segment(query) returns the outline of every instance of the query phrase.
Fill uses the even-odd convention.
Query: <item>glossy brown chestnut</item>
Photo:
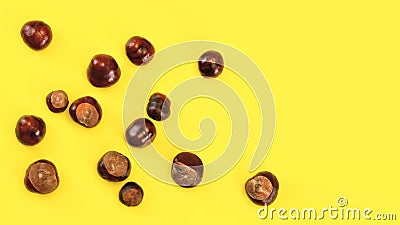
[[[134,147],[142,148],[147,146],[153,142],[156,136],[156,129],[153,123],[149,120],[145,118],[140,118],[135,120],[130,124],[126,130],[125,135],[126,140],[128,144]]]
[[[171,172],[171,176],[175,183],[183,187],[193,187],[197,185],[201,182],[203,175],[204,169],[203,164],[200,158],[195,154],[188,152],[182,152],[175,156],[173,160]]]
[[[126,179],[129,175],[130,174],[131,166],[129,159],[125,156],[118,152],[114,151],[109,151],[102,156],[97,165],[97,170],[100,176],[106,180],[114,182],[122,181]]]
[[[155,120],[160,121],[167,119],[170,115],[170,107],[171,103],[169,99],[163,94],[159,93],[156,93],[152,94],[147,105],[147,113],[149,117]]]
[[[31,115],[25,115],[21,117],[18,119],[15,130],[16,136],[20,143],[21,143],[25,145],[32,146],[37,144],[44,138],[46,131],[46,125],[44,121],[39,117]]]
[[[64,112],[68,106],[69,102],[67,94],[63,91],[61,90],[57,90],[49,93],[46,97],[46,103],[50,111],[57,113]]]
[[[128,40],[125,46],[126,54],[131,62],[137,66],[144,65],[148,63],[152,60],[155,50],[153,46],[149,41],[142,37],[136,36],[134,36]]]
[[[224,67],[224,61],[222,56],[219,52],[212,50],[206,52],[201,55],[198,61],[198,67],[200,72],[202,76],[207,77],[215,77],[219,76],[222,72]]]
[[[59,179],[56,167],[53,163],[47,160],[42,159],[35,162],[30,165],[27,170],[25,176],[24,180],[25,186],[29,191],[36,193],[43,194],[47,194],[53,192],[58,187],[59,183]]]
[[[142,201],[144,194],[143,190],[137,183],[133,182],[127,182],[121,189],[119,193],[119,198],[120,202],[127,206],[138,206]]]
[[[21,30],[21,35],[23,39],[23,40],[31,49],[36,50],[41,50],[45,48],[49,45],[52,40],[52,31],[49,25],[48,25],[42,21],[29,21],[24,24]]]
[[[93,86],[98,87],[107,87],[111,86],[117,82],[120,78],[121,72],[119,67],[116,61],[112,56],[104,54],[98,54],[93,57],[87,69],[87,77],[89,81]]]
[[[279,183],[276,177],[270,172],[264,171],[260,172],[253,177],[247,180],[245,186],[246,193],[249,198],[256,204],[261,205],[265,205],[265,204],[269,205],[274,202],[277,196],[279,188]]]
[[[92,97],[88,96],[85,96],[74,101],[71,105],[69,109],[69,112],[72,119],[79,124],[85,127],[90,128],[96,126],[100,121],[102,117],[102,110],[97,100]]]

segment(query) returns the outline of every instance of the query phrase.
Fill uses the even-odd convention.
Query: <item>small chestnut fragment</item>
[[[16,136],[20,143],[21,143],[25,145],[32,146],[37,144],[44,138],[46,131],[46,125],[44,121],[39,117],[31,115],[25,115],[21,117],[18,119],[15,130]]]
[[[253,177],[246,181],[245,188],[247,196],[256,204],[261,205],[270,205],[276,198],[278,193],[279,187],[279,183],[276,177],[270,172],[264,171],[260,172]]]
[[[159,93],[156,93],[152,94],[147,105],[147,113],[149,117],[157,121],[161,121],[167,119],[170,115],[170,107],[171,103],[169,99],[163,94]]]
[[[106,180],[114,182],[122,181],[126,179],[129,175],[130,174],[131,166],[129,159],[127,157],[120,153],[115,151],[109,151],[102,156],[98,163],[97,168],[99,175]]]
[[[102,110],[97,100],[92,97],[88,96],[85,96],[74,101],[71,105],[69,109],[69,112],[72,119],[79,124],[85,127],[90,128],[94,127],[95,126],[100,122],[102,115]]]
[[[174,157],[171,172],[171,176],[175,182],[180,186],[188,188],[193,187],[197,185],[201,182],[203,175],[204,169],[203,164],[200,158],[195,154],[188,152],[182,152]]]
[[[98,87],[108,87],[114,84],[120,79],[121,71],[116,61],[112,56],[104,54],[98,54],[93,57],[87,69],[87,77],[89,81],[93,86]]]
[[[36,50],[41,50],[47,47],[50,43],[52,39],[52,31],[49,25],[48,25],[42,21],[29,21],[24,24],[20,32],[24,42],[32,49],[38,51]]]
[[[59,183],[59,179],[56,167],[53,163],[47,160],[42,159],[35,162],[30,165],[27,170],[25,176],[24,180],[25,186],[29,191],[36,193],[43,194],[47,194],[53,192],[58,187]]]
[[[142,201],[144,194],[143,190],[137,183],[133,182],[127,182],[121,189],[119,193],[119,198],[120,202],[127,206],[138,206]]]
[[[131,62],[137,66],[144,65],[148,63],[152,60],[155,50],[153,46],[149,41],[142,37],[136,36],[134,36],[128,40],[125,46],[126,54]]]
[[[224,61],[222,56],[219,52],[212,50],[206,52],[201,55],[198,61],[198,67],[200,72],[202,76],[207,77],[214,77],[214,78],[218,76],[222,73],[224,66]]]
[[[131,123],[126,130],[125,135],[126,140],[128,144],[134,147],[142,148],[147,146],[153,142],[156,136],[156,129],[153,123],[149,120],[145,118],[138,118]]]
[[[57,90],[50,92],[46,97],[46,103],[50,111],[57,113],[64,112],[68,106],[69,102],[67,94],[62,90]]]

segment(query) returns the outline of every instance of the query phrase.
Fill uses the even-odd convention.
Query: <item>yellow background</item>
[[[307,224],[311,221],[259,220],[256,215],[258,207],[248,200],[243,189],[244,180],[255,174],[247,170],[257,139],[252,137],[242,160],[224,177],[213,183],[191,189],[184,189],[162,183],[149,176],[134,162],[124,141],[122,127],[122,110],[125,91],[137,67],[129,62],[124,52],[124,44],[132,35],[140,35],[150,40],[158,50],[183,41],[198,40],[213,40],[231,45],[241,50],[254,60],[265,74],[274,94],[277,116],[276,136],[268,157],[257,171],[269,170],[276,174],[281,184],[278,197],[271,207],[297,208],[314,207],[318,209],[336,205],[336,198],[344,195],[349,201],[349,207],[371,208],[376,212],[396,212],[399,217],[398,205],[400,201],[398,175],[399,167],[400,85],[400,2],[395,0],[353,0],[321,1],[317,0],[249,1],[57,1],[36,1],[2,1],[0,9],[1,80],[0,85],[0,143],[1,161],[0,224],[251,224]],[[109,150],[116,150],[132,158],[132,172],[128,180],[138,182],[145,191],[144,199],[140,207],[130,208],[118,202],[118,192],[123,183],[110,183],[97,176],[96,164],[101,155]],[[72,122],[67,112],[60,114],[51,113],[46,107],[45,96],[54,89],[64,89],[72,100],[88,94],[98,99],[104,111],[102,122],[94,129],[86,129]],[[27,191],[23,183],[24,173],[29,164],[41,158],[52,160],[58,168],[61,184],[54,193],[47,195],[34,194]],[[91,86],[86,78],[86,68],[92,56],[99,53],[110,54],[116,59],[122,70],[121,80],[115,85],[106,89],[98,89]],[[181,113],[181,123],[184,134],[193,139],[198,135],[197,124],[203,115],[213,115],[219,128],[230,124],[225,111],[213,102],[200,100],[189,104]],[[42,117],[47,125],[47,134],[41,143],[32,147],[24,146],[17,141],[14,130],[18,118],[26,113]],[[45,50],[38,52],[32,51],[23,43],[19,32],[24,22],[35,19],[43,20],[53,28],[53,41]],[[215,144],[200,153],[205,162],[211,159],[225,146],[228,129],[220,129]],[[253,135],[257,136],[259,116],[254,98],[249,97],[247,102]],[[249,90],[227,71],[219,77],[236,88],[239,94],[249,95]],[[168,145],[161,131],[154,144],[169,158],[179,151]],[[162,79],[158,90],[167,91],[173,88],[175,79]],[[197,76],[196,66],[181,68],[185,77]],[[344,224],[348,221],[326,219],[318,223],[331,224]],[[179,74],[179,67],[170,77]],[[352,223],[365,224],[365,220]],[[197,118],[192,122],[189,115]]]

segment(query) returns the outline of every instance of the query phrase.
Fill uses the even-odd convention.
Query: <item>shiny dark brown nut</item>
[[[52,40],[52,31],[49,25],[48,25],[42,21],[30,21],[26,23],[22,27],[21,31],[21,35],[23,39],[23,40],[31,49],[36,50],[41,50],[45,48],[49,45]]]
[[[111,86],[117,82],[120,78],[121,72],[119,67],[116,61],[112,56],[104,54],[98,54],[93,57],[87,69],[87,77],[89,81],[93,86],[98,87],[107,87]]]
[[[269,205],[274,202],[277,196],[279,188],[279,183],[276,177],[270,172],[264,171],[260,172],[253,177],[247,180],[245,186],[246,193],[249,198],[256,204],[261,205],[265,205],[265,204]]]
[[[46,97],[46,103],[50,111],[57,113],[64,112],[68,106],[69,102],[67,94],[63,91],[61,90],[57,90],[49,93]]]
[[[134,36],[128,40],[125,46],[126,54],[131,62],[137,66],[144,65],[148,63],[152,60],[155,50],[153,46],[149,41],[142,37],[136,36]]]
[[[88,96],[85,96],[74,101],[71,105],[69,109],[69,112],[72,119],[79,124],[85,127],[90,128],[95,127],[100,121],[102,117],[102,110],[97,100],[92,97]]]
[[[25,145],[32,146],[38,144],[44,137],[46,133],[46,125],[44,121],[39,117],[31,115],[25,115],[21,117],[18,119],[15,130],[16,136],[19,142]]]
[[[159,93],[156,93],[152,94],[147,105],[147,113],[149,117],[155,120],[160,121],[167,119],[170,115],[170,107],[171,103],[169,99],[163,94]]]
[[[206,52],[201,55],[198,61],[198,67],[200,72],[202,76],[207,77],[215,77],[219,76],[222,72],[224,67],[224,61],[222,56],[219,52],[211,50]]]
[[[102,156],[97,165],[97,170],[100,176],[106,180],[114,182],[122,181],[128,178],[129,175],[131,170],[131,164],[128,158],[120,153],[119,153],[115,151],[109,151]]]
[[[180,186],[185,187],[193,187],[199,184],[203,177],[204,168],[201,159],[195,154],[188,152],[182,152],[175,156],[173,160],[171,171],[171,176],[175,183],[176,183]]]
[[[145,118],[141,118],[134,120],[128,127],[125,132],[125,136],[127,143],[133,147],[142,148],[147,146],[153,142],[156,136],[156,129],[153,123],[149,120]]]
[[[122,187],[119,193],[119,198],[120,202],[127,206],[138,206],[142,201],[144,194],[143,190],[137,183],[133,182],[128,182]]]
[[[25,176],[24,180],[25,186],[29,191],[36,193],[43,194],[47,194],[52,192],[57,189],[59,183],[59,179],[56,167],[53,163],[47,160],[42,159],[35,162],[30,165],[27,170]]]

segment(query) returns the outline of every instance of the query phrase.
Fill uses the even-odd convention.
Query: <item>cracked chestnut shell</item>
[[[112,56],[104,54],[98,54],[93,57],[87,69],[87,77],[89,81],[93,86],[98,87],[109,87],[116,83],[120,79],[121,71],[116,61]]]
[[[125,46],[126,54],[130,61],[134,64],[138,66],[147,64],[151,61],[155,52],[154,46],[146,39],[142,37],[138,36],[134,36],[128,40]]]
[[[19,142],[25,145],[32,146],[38,144],[44,137],[46,133],[46,125],[42,118],[32,115],[25,115],[21,117],[18,119],[15,130],[16,136]]]
[[[256,204],[261,205],[269,205],[274,202],[277,196],[279,188],[279,183],[275,175],[268,171],[264,171],[258,173],[254,176],[246,181],[245,186],[246,193],[249,198]]]
[[[77,123],[85,127],[90,128],[95,127],[100,121],[102,117],[102,110],[97,100],[92,97],[88,96],[86,96],[76,100],[70,105],[69,112],[72,119]]]
[[[57,113],[64,112],[68,106],[69,102],[67,94],[63,91],[61,90],[57,90],[49,93],[46,97],[46,103],[50,111]]]
[[[24,182],[26,189],[34,193],[45,194],[50,193],[57,189],[59,183],[59,179],[56,167],[53,163],[47,160],[41,159],[31,164],[28,168],[25,175]]]
[[[147,113],[149,117],[157,121],[161,121],[167,119],[170,115],[170,107],[171,103],[169,99],[163,94],[159,93],[155,93],[150,96],[149,101],[147,105]]]
[[[32,49],[37,51],[45,48],[49,45],[52,40],[52,31],[49,25],[48,25],[42,21],[38,21],[34,20],[36,21],[30,21],[25,23],[21,29],[21,36],[24,42]]]
[[[97,170],[99,174],[103,179],[114,182],[122,181],[128,178],[129,175],[131,170],[131,164],[128,158],[122,154],[118,152],[114,151],[110,151],[106,153],[100,158],[100,159],[97,165]]]
[[[119,194],[119,198],[120,202],[129,207],[132,206],[137,206],[142,202],[144,194],[143,190],[141,187],[141,186],[134,182],[127,182],[120,190]]]
[[[198,67],[200,72],[202,76],[207,77],[212,77],[214,78],[218,76],[222,73],[224,66],[224,61],[222,56],[219,52],[212,50],[206,52],[201,55],[198,61]]]
[[[201,160],[196,154],[188,152],[182,152],[175,156],[173,160],[171,171],[171,176],[175,183],[180,186],[188,188],[193,187],[199,184],[203,177],[204,168]]]
[[[139,118],[135,120],[127,127],[127,128],[125,132],[125,136],[127,143],[133,147],[142,148],[147,146],[153,142],[156,136],[156,129],[154,125],[151,121],[146,118]]]

